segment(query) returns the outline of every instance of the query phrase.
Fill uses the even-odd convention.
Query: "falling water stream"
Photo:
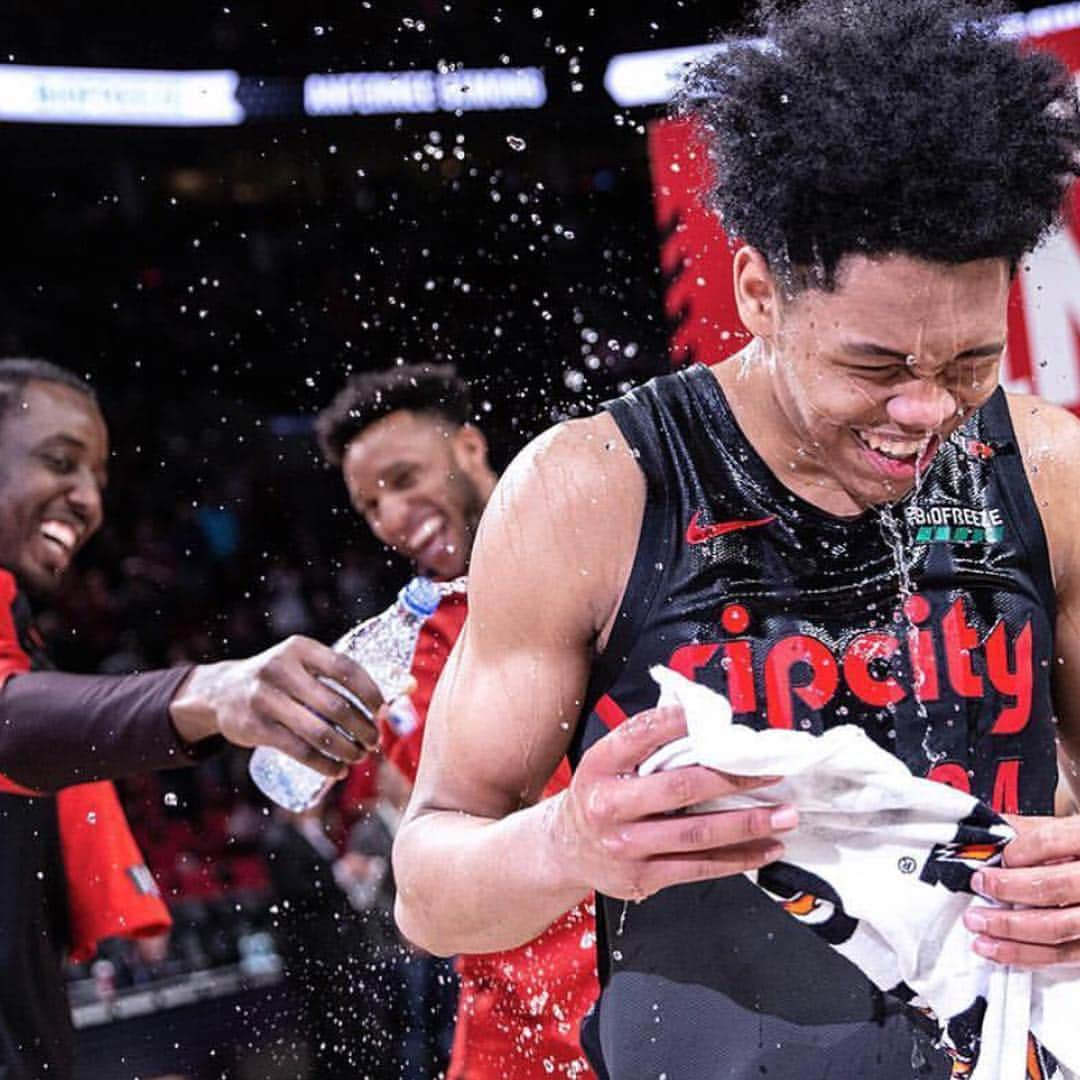
[[[905,637],[909,643],[914,641],[917,631],[911,615],[910,601],[915,591],[911,574],[913,562],[907,538],[906,524],[902,516],[897,514],[894,504],[886,503],[879,508],[879,519],[883,537],[892,554],[898,582],[899,607],[897,618],[902,623]],[[921,693],[924,677],[909,646],[909,661],[913,674],[913,695],[917,714],[923,726],[922,750],[931,764],[937,764],[945,757],[943,752],[933,750],[929,743],[931,732],[930,719]],[[917,467],[911,501],[916,503],[920,496],[926,469]],[[920,448],[916,461],[922,462],[928,443],[928,439]]]

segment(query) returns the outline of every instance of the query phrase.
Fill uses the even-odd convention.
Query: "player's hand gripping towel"
[[[661,688],[660,703],[682,705],[690,734],[657,750],[638,770],[643,774],[696,763],[734,774],[785,777],[780,783],[693,810],[787,803],[799,808],[800,826],[784,837],[785,858],[749,875],[762,890],[864,971],[877,986],[937,1021],[941,1045],[954,1060],[953,1076],[982,1080],[1021,1080],[1080,1075],[1080,967],[1024,971],[994,964],[974,953],[962,916],[969,907],[993,903],[971,892],[970,879],[979,867],[1000,864],[1003,847],[1016,835],[1007,822],[973,797],[938,783],[914,777],[900,761],[873,743],[859,727],[843,725],[818,736],[791,730],[756,731],[735,723],[726,698],[661,666],[651,671]]]

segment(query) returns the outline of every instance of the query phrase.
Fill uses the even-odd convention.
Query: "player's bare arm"
[[[1074,488],[1080,465],[1080,422],[1071,413],[1031,396],[1010,396],[1012,418],[1047,538],[1057,602],[1053,688],[1060,750],[1059,759],[1075,796],[1080,786],[1080,503],[1061,494]],[[986,894],[1022,910],[980,911],[982,925],[973,925],[969,914],[969,927],[979,932],[975,950],[1000,962],[1027,966],[1080,962],[1080,818],[1013,819],[1021,834],[1005,851],[1006,868],[983,870],[980,885]]]
[[[476,952],[511,947],[532,937],[596,887],[613,896],[642,897],[676,882],[739,872],[777,856],[768,812],[744,811],[679,818],[665,812],[729,793],[747,783],[699,767],[642,779],[634,776],[637,765],[655,749],[686,731],[679,712],[655,709],[638,715],[588,750],[567,791],[540,804],[535,801],[566,750],[583,704],[590,662],[603,646],[630,571],[643,513],[645,483],[629,447],[607,415],[557,428],[528,447],[506,474],[485,512],[471,565],[469,617],[432,702],[416,789],[395,847],[399,923],[407,937],[435,953]]]

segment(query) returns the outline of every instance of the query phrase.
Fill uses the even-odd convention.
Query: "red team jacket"
[[[99,941],[111,936],[139,937],[165,932],[171,925],[170,915],[134,841],[113,785],[106,781],[67,787],[56,795],[70,922],[70,958],[78,962],[92,957]],[[0,568],[0,688],[12,677],[31,670],[31,660],[21,643],[13,607],[18,590],[13,575]],[[0,774],[0,791],[30,797],[37,794]]]
[[[493,954],[460,956],[456,964],[461,982],[454,1043],[447,1080],[548,1080],[552,1077],[595,1078],[579,1046],[579,1024],[597,996],[594,907],[591,901],[572,909],[531,942],[517,948]],[[415,780],[426,718],[434,688],[466,617],[466,597],[460,593],[447,596],[421,631],[412,671],[418,686],[411,699],[417,716],[415,726],[383,727],[382,746],[387,758],[411,781]],[[544,791],[545,798],[564,788],[570,780],[569,764],[564,760]]]

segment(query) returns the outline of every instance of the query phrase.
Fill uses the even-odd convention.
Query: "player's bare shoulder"
[[[1080,420],[1069,411],[1033,395],[1009,393],[1007,397],[1012,421],[1027,474],[1046,533],[1056,580],[1061,583],[1065,575],[1076,579],[1080,574],[1080,502],[1071,495],[1080,477]]]
[[[635,554],[645,502],[645,481],[632,451],[610,415],[602,413],[592,417],[560,423],[532,441],[507,468],[488,505],[479,531],[473,568],[511,559],[543,590],[545,609],[559,609],[561,594],[580,611],[587,611],[592,633],[598,632],[619,600]],[[473,573],[469,593],[484,577]]]
[[[1012,422],[1024,461],[1041,509],[1048,505],[1047,501],[1056,495],[1060,502],[1061,490],[1056,485],[1065,479],[1075,484],[1080,462],[1080,420],[1068,410],[1033,395],[1009,393],[1007,397]]]

